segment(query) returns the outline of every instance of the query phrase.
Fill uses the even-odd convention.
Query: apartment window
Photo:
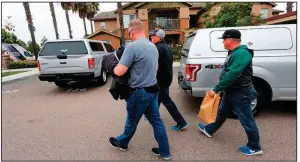
[[[268,9],[261,9],[260,15],[261,13],[261,18],[266,19],[268,14]]]
[[[102,40],[106,43],[111,44],[111,40]]]
[[[106,25],[105,22],[100,22],[100,29],[106,29]]]
[[[132,15],[123,15],[123,20],[124,28],[128,28],[128,26],[131,20],[136,19],[136,15],[134,14],[130,14]]]

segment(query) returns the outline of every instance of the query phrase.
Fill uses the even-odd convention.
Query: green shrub
[[[13,69],[28,68],[33,68],[37,67],[37,61],[26,60],[24,61],[13,62],[9,63],[7,68],[9,69]]]
[[[174,62],[178,62],[180,59],[181,58],[180,53],[182,46],[177,46],[179,47],[175,47],[171,48],[173,55],[173,60]]]

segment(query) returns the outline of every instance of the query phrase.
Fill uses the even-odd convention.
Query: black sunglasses
[[[129,37],[131,33],[134,29],[131,29],[129,32]]]

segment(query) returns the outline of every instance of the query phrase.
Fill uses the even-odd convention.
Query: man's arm
[[[233,84],[235,80],[239,77],[245,68],[250,62],[252,58],[251,54],[249,53],[240,53],[232,56],[231,61],[232,62],[229,66],[228,69],[229,70],[222,78],[218,84],[214,87],[213,91],[216,93],[217,93],[224,90],[228,87]]]
[[[128,68],[127,66],[120,64],[118,64],[114,69],[114,74],[118,76],[122,76],[127,72]]]
[[[118,64],[114,69],[114,74],[118,76],[122,76],[126,73],[128,69],[132,64],[134,60],[134,52],[131,47],[132,46],[128,46],[124,51],[124,52]]]

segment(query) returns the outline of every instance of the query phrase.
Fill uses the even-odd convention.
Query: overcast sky
[[[49,40],[56,39],[54,30],[52,17],[50,12],[49,3],[44,2],[42,3],[29,3],[31,12],[33,19],[33,23],[36,29],[35,34],[36,39],[39,44],[41,40],[44,36]],[[2,21],[2,27],[4,23],[8,16],[11,16],[10,21],[15,27],[15,33],[18,38],[26,42],[31,40],[30,35],[28,28],[24,9],[23,4],[19,2],[11,3],[6,3],[2,2],[2,15],[1,13]],[[65,13],[61,7],[60,3],[54,3],[54,7],[58,26],[58,30],[60,39],[68,39],[69,37],[68,27],[67,25]],[[78,14],[73,14],[70,10],[69,13],[73,37],[74,38],[83,38],[84,32],[83,20],[79,18]],[[117,3],[108,3],[102,2],[104,3],[100,3],[100,12],[107,11],[111,11],[117,8]],[[286,3],[276,3],[279,4],[274,8],[286,11]],[[88,35],[91,31],[90,22],[87,20],[86,22]],[[293,10],[296,10],[296,4],[294,4]]]

